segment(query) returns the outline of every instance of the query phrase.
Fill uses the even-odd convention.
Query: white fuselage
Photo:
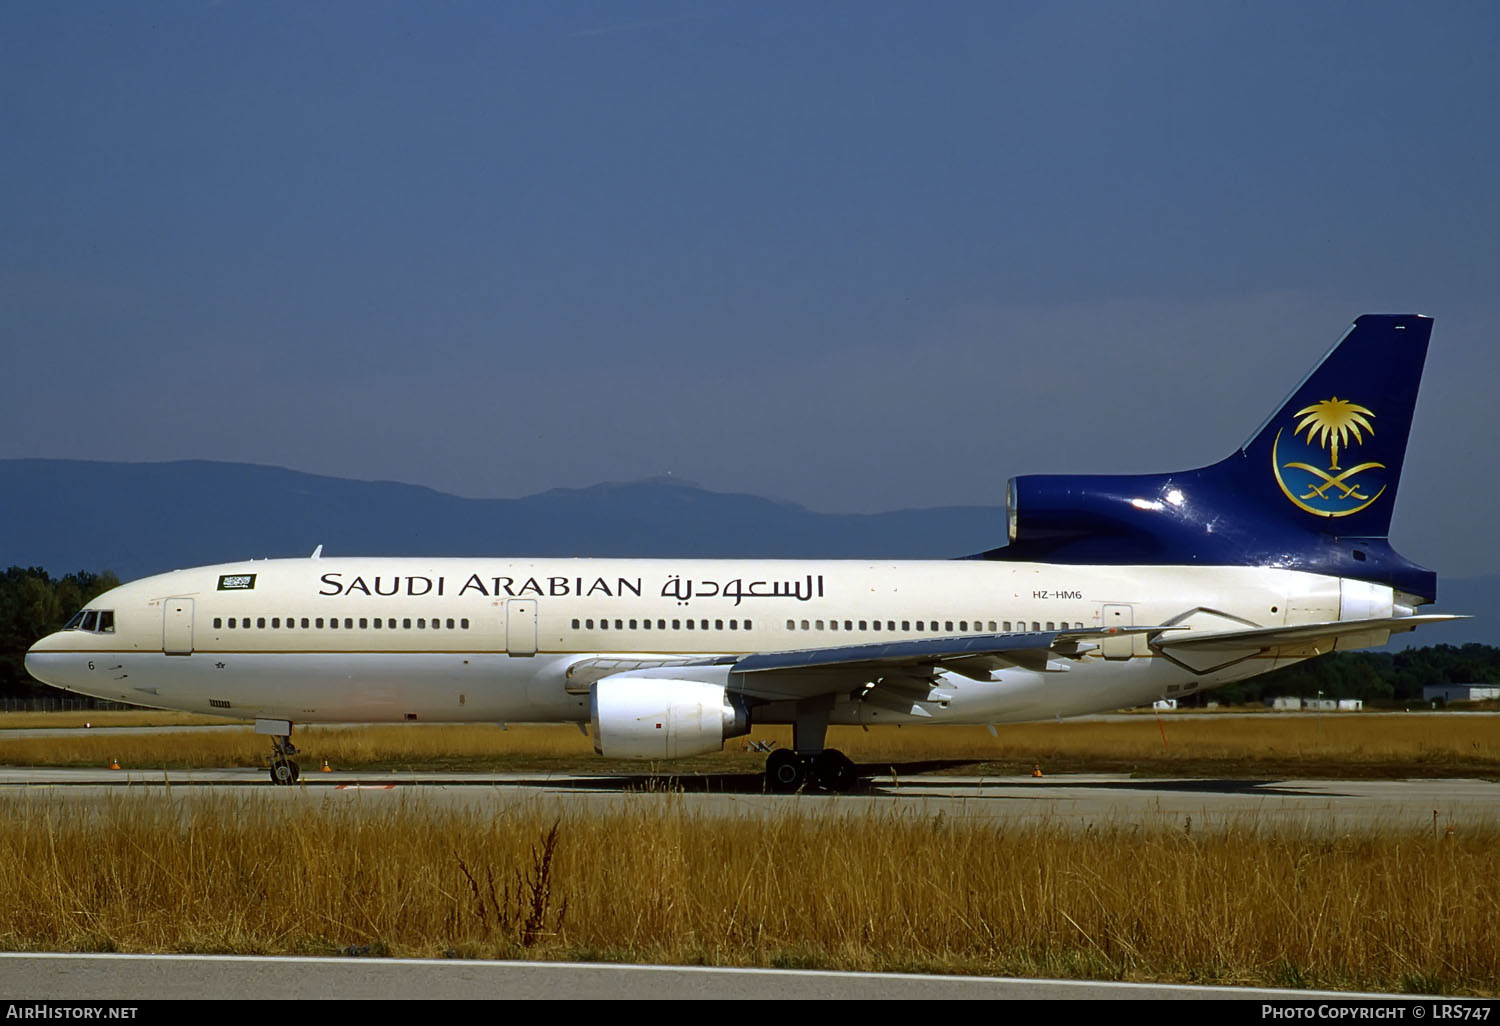
[[[659,660],[805,650],[877,642],[1087,626],[1175,625],[1181,630],[1223,630],[1226,625],[1270,627],[1391,613],[1391,589],[1359,585],[1360,608],[1347,610],[1351,582],[1303,572],[1249,567],[1081,566],[972,560],[907,562],[718,560],[329,558],[254,561],[172,572],[125,584],[93,600],[88,609],[112,612],[112,631],[68,629],[43,638],[29,653],[26,667],[42,681],[97,697],[156,707],[299,722],[396,721],[582,722],[589,718],[588,677],[573,679],[569,669],[587,666],[592,676]],[[986,682],[945,673],[940,697],[899,709],[839,696],[829,720],[834,723],[917,722],[979,723],[1050,718],[1129,706],[1228,683],[1316,654],[1306,650],[1266,650],[1211,671],[1198,672],[1153,647],[1139,634],[1046,669],[1015,667]],[[771,703],[754,711],[755,722],[786,722],[791,703]]]

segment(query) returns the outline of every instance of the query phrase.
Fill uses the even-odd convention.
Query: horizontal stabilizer
[[[1426,624],[1468,618],[1451,614],[1426,614],[1412,616],[1363,619],[1207,633],[1184,633],[1168,635],[1160,640],[1160,646],[1170,651],[1208,651],[1227,652],[1306,644],[1377,631],[1404,632]]]

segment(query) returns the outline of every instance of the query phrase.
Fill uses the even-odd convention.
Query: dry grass
[[[44,712],[17,711],[0,713],[0,730],[27,728],[80,728],[90,725],[96,727],[135,726],[188,726],[244,723],[244,720],[190,713],[142,709],[130,710],[87,710]]]
[[[505,813],[453,810],[288,792],[182,800],[160,793],[116,796],[101,809],[34,795],[0,797],[0,948],[32,950],[334,953],[350,945],[392,955],[661,961],[670,963],[905,970],[1495,994],[1500,976],[1500,827],[1433,839],[1430,834],[1324,835],[1241,826],[1210,834],[1121,825],[1084,832],[889,814],[835,818],[786,814],[752,822],[692,815],[672,795],[647,796],[621,813],[562,815],[531,805]]]
[[[1071,721],[1002,726],[993,738],[984,727],[832,728],[827,742],[860,763],[880,766],[938,760],[959,760],[965,773],[1022,774],[1039,762],[1046,772],[1120,772],[1152,775],[1372,777],[1459,776],[1500,777],[1500,716],[1364,715],[1304,715],[1257,717],[1137,717],[1119,722]],[[640,771],[641,764],[601,760],[592,752],[592,742],[572,726],[407,725],[297,728],[296,741],[310,760],[328,759],[336,769]],[[116,757],[125,768],[191,768],[262,765],[270,743],[246,726],[242,730],[156,735],[7,738],[0,730],[0,762],[13,765],[103,766]],[[744,739],[733,739],[722,753],[663,765],[672,772],[758,773],[764,756],[744,752]],[[755,729],[752,738],[790,744],[790,728],[772,727]]]

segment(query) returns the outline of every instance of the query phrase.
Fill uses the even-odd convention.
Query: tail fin
[[[1410,315],[1363,315],[1242,449],[1246,487],[1258,478],[1275,505],[1278,498],[1290,505],[1282,510],[1287,517],[1343,537],[1383,537],[1387,536],[1433,322],[1429,317]]]
[[[1212,466],[1172,474],[1116,476],[1031,475],[1012,479],[1008,495],[1011,545],[982,554],[983,558],[1071,563],[1278,566],[1385,583],[1430,602],[1435,598],[1436,576],[1399,556],[1386,542],[1433,321],[1420,315],[1364,315],[1356,323],[1240,450]]]

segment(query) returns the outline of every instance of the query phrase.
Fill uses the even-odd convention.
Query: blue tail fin
[[[1212,466],[1173,474],[1116,476],[1033,475],[1012,479],[1009,492],[1011,545],[984,554],[984,558],[1075,563],[1261,565],[1301,569],[1386,583],[1429,601],[1435,598],[1435,575],[1398,556],[1386,542],[1433,321],[1419,315],[1362,315],[1242,449]]]
[[[1241,451],[1247,483],[1260,475],[1266,488],[1291,505],[1282,511],[1289,519],[1346,537],[1385,537],[1388,532],[1433,321],[1421,316],[1366,315],[1358,318],[1350,330]]]

